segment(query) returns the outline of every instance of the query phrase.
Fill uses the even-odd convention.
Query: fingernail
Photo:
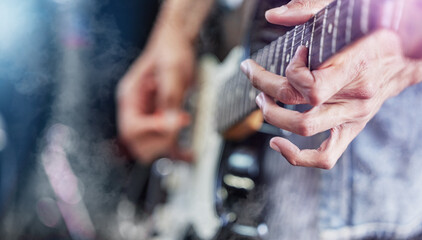
[[[245,75],[249,77],[250,70],[248,60],[246,60],[242,62],[240,66],[241,70],[245,73]]]
[[[279,148],[274,142],[275,141],[270,141],[270,147],[274,150],[280,153],[281,153],[280,149]]]
[[[264,95],[260,94],[256,97],[255,101],[256,99],[256,104],[257,104],[259,108],[261,108],[263,101],[263,96]]]

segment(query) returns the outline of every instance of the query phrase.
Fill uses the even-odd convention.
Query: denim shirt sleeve
[[[391,238],[407,238],[421,232],[422,226],[422,107],[422,83],[404,90],[399,96],[387,100],[376,115],[352,143],[337,166],[331,171],[322,171],[320,190],[321,197],[320,206],[320,219],[321,237],[327,239],[337,239],[342,235],[345,239],[372,236],[381,236]]]

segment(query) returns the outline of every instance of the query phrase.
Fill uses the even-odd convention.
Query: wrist
[[[397,65],[397,70],[392,76],[395,84],[390,88],[391,90],[389,97],[393,97],[401,93],[405,89],[421,82],[422,80],[422,61],[418,61],[410,59],[403,57],[401,61]]]
[[[163,4],[162,9],[158,18],[155,29],[159,31],[174,32],[180,36],[184,37],[188,42],[194,43],[197,38],[199,34],[200,28],[202,24],[202,20],[197,16],[193,13],[187,10],[186,6],[178,5],[178,1],[174,1],[168,0]]]
[[[410,59],[412,60],[408,60],[411,62],[412,70],[411,76],[412,82],[411,80],[411,85],[417,84],[422,82],[422,60],[416,60]]]

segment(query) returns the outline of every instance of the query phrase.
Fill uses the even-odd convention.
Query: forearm
[[[198,35],[199,31],[213,4],[215,0],[166,0],[163,5],[160,13],[155,27],[155,31],[160,30],[158,29],[169,27],[175,29],[182,32],[190,41],[194,41]]]

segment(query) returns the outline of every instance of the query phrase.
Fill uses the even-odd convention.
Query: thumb
[[[271,9],[266,12],[265,17],[270,23],[287,26],[293,26],[305,23],[320,10],[329,4],[333,0],[293,0],[287,4],[280,7]]]

